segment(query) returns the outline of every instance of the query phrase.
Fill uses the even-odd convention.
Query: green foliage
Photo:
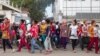
[[[45,8],[55,1],[56,0],[12,0],[10,1],[14,3],[15,6],[17,3],[18,7],[27,8],[28,8],[29,12],[30,12],[30,16],[32,19],[41,20],[44,16],[44,14]]]

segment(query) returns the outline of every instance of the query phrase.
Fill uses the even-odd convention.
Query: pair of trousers
[[[55,42],[56,48],[58,48],[60,47],[60,36],[58,35],[56,35],[56,41],[55,39],[56,44]]]
[[[0,30],[0,40],[2,37],[2,32]]]
[[[52,49],[50,37],[46,37],[44,44],[45,50],[48,51],[48,50],[52,51],[54,49]]]
[[[21,51],[21,49],[23,46],[27,46],[26,47],[28,50],[29,52],[30,50],[29,44],[28,44],[26,39],[25,38],[21,38],[19,43],[18,50],[19,51]]]
[[[86,49],[90,50],[93,46],[94,44],[95,46],[95,53],[98,53],[99,49],[98,44],[98,37],[92,37],[91,36],[90,41],[88,45],[88,48]]]
[[[54,47],[58,48],[60,43],[60,39],[59,35],[57,35],[54,33],[52,33],[50,37],[52,38],[50,38],[52,47]]]
[[[75,48],[77,45],[77,43],[78,39],[71,39],[72,43],[72,49],[75,50]]]
[[[13,49],[9,40],[10,39],[2,39],[3,49],[5,52],[6,50],[6,45],[11,49]]]
[[[81,49],[82,49],[82,37],[81,36],[77,37],[79,38],[78,41],[78,43]]]
[[[68,42],[68,38],[66,37],[61,37],[61,42],[60,40],[61,44],[61,47],[62,45],[65,50]]]
[[[37,44],[35,39],[33,37],[31,40],[31,50],[34,54],[35,50],[35,47],[39,49],[40,50],[42,50],[42,48]]]
[[[81,45],[81,49],[84,50],[84,48],[87,48],[89,43],[89,37],[88,36],[84,36],[81,38],[82,44]]]
[[[55,34],[51,33],[53,34],[49,37],[51,37],[50,41],[51,39],[51,45],[54,47],[56,43],[57,39]]]
[[[46,34],[41,34],[40,36],[41,38],[43,44],[46,38]]]

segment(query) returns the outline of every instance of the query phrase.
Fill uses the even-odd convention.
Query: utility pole
[[[82,19],[82,0],[80,0],[81,4],[81,18],[79,19]]]
[[[91,15],[90,13],[91,18],[89,19],[92,19],[92,0],[90,0],[90,9]]]
[[[67,16],[67,0],[66,1],[66,18]]]

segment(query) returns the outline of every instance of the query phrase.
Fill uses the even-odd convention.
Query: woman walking
[[[97,29],[95,20],[92,20],[91,22],[91,26],[90,26],[88,31],[90,39],[87,49],[87,53],[93,46],[94,44],[95,46],[95,52],[97,55],[99,50],[98,43],[98,29]]]
[[[52,47],[56,48],[54,47],[56,47],[56,42],[57,40],[55,32],[56,32],[55,24],[56,23],[52,22],[50,24],[50,33],[51,43]]]
[[[43,45],[46,38],[46,33],[47,25],[45,20],[42,20],[42,21],[39,27],[40,33],[41,45],[43,47],[45,46]]]
[[[86,49],[89,43],[89,39],[88,32],[88,25],[86,20],[85,19],[82,29],[82,34],[81,35],[82,37],[81,42],[82,40],[81,48],[83,51],[85,47]]]
[[[10,36],[9,30],[10,24],[10,22],[8,18],[5,18],[1,27],[2,33],[2,41],[4,53],[6,50],[6,45],[11,49],[14,51],[12,46],[11,45],[10,40],[9,42]]]
[[[59,22],[56,22],[55,29],[56,41],[56,45],[55,43],[57,49],[58,48],[60,47],[60,27]]]
[[[25,46],[26,46],[29,52],[30,52],[30,48],[25,36],[26,32],[26,30],[25,21],[23,20],[21,20],[21,23],[19,28],[21,29],[19,29],[20,35],[19,45],[18,48],[18,52],[20,52],[22,47]]]
[[[74,21],[71,23],[73,23],[70,27],[71,34],[70,38],[72,42],[72,48],[74,53],[76,53],[76,50],[75,49],[77,45],[78,37],[78,33],[77,35],[78,28],[77,21],[76,20],[72,20]]]
[[[39,49],[40,51],[41,52],[42,52],[42,48],[37,44],[37,40],[39,37],[38,36],[39,30],[38,32],[39,29],[37,23],[39,22],[35,21],[34,21],[30,30],[31,34],[32,34],[31,45],[31,52],[34,53],[35,51],[35,47]]]
[[[52,48],[51,44],[50,31],[50,20],[46,20],[47,24],[46,34],[46,38],[44,42],[45,52],[45,54],[47,54],[51,53],[53,49]]]
[[[60,27],[60,39],[61,45],[64,49],[65,51],[66,47],[66,46],[69,40],[69,35],[70,31],[69,33],[69,28],[67,24],[67,21],[64,19]]]

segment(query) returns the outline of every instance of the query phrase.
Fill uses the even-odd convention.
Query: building
[[[0,3],[5,4],[11,5],[10,4],[10,0],[0,0]]]
[[[21,13],[21,10],[19,8],[15,7],[14,6],[10,4],[10,0],[0,0],[0,19],[1,19],[5,17],[6,17],[11,20],[10,21],[12,24],[15,20],[15,18],[16,14],[14,13]]]
[[[57,16],[55,18],[57,18],[59,14],[60,10],[62,12],[63,16],[67,17],[68,18],[74,17],[79,19],[86,18],[88,19],[93,18],[99,19],[100,17],[97,15],[100,15],[100,0],[55,0],[54,6],[55,4],[54,16]],[[91,17],[86,17],[89,16]],[[56,20],[57,20],[58,19],[56,19]]]

